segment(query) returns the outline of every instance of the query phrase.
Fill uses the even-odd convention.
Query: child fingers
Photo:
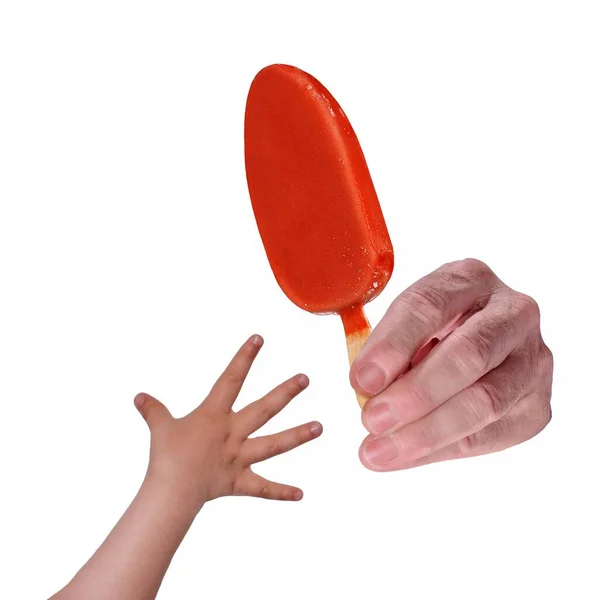
[[[305,375],[300,374],[286,381],[274,389],[259,400],[250,404],[237,413],[237,431],[239,435],[245,438],[260,428],[272,418],[285,408],[290,401],[308,387],[309,381]]]
[[[220,407],[230,410],[239,393],[253,363],[263,344],[263,339],[258,335],[254,335],[243,344],[213,387],[208,397],[209,401],[213,400]]]
[[[166,407],[160,401],[146,393],[138,393],[134,399],[134,404],[146,422],[150,430],[152,431],[163,423],[173,418],[172,416]]]
[[[317,422],[313,422],[302,425],[284,431],[279,433],[246,440],[243,446],[242,457],[247,464],[251,464],[263,461],[273,457],[290,451],[320,436],[322,432],[322,425]]]
[[[264,478],[250,471],[243,480],[239,481],[235,487],[235,495],[240,495],[282,501],[298,501],[302,499],[304,493],[299,488],[271,481]]]

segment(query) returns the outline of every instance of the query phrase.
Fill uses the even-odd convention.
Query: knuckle
[[[549,402],[543,406],[541,411],[538,413],[537,417],[531,420],[530,425],[530,429],[528,435],[526,439],[532,438],[540,433],[548,426],[551,421],[552,417],[552,411]]]
[[[225,378],[227,382],[234,385],[239,384],[243,382],[243,378],[241,373],[236,369],[228,369]]]
[[[407,365],[410,359],[408,355],[408,348],[414,344],[414,338],[410,331],[390,326],[388,326],[388,332],[377,349],[376,354],[385,356],[392,365]]]
[[[401,297],[401,301],[410,313],[418,320],[432,327],[438,326],[440,322],[440,315],[446,312],[447,306],[447,302],[445,297],[439,290],[432,286],[425,284],[416,284],[404,292]]]
[[[426,423],[418,422],[416,426],[415,426],[403,445],[406,447],[406,451],[412,455],[418,454],[423,455],[430,454],[436,450],[434,439],[434,434],[431,428]]]
[[[281,441],[276,439],[277,440],[273,440],[268,443],[267,452],[270,456],[275,456],[282,453],[285,450]]]
[[[271,491],[269,487],[265,485],[259,488],[258,495],[261,498],[266,499],[270,499],[271,497]]]
[[[266,423],[272,419],[275,415],[274,410],[267,403],[263,403],[259,410],[259,416],[260,420]]]
[[[530,323],[537,325],[540,321],[540,308],[537,302],[532,297],[522,293],[516,292],[515,295],[515,301],[518,313],[518,315]]]
[[[458,445],[460,457],[466,458],[493,451],[496,444],[497,436],[493,428],[486,428],[484,430],[470,434],[459,440]]]
[[[451,336],[453,342],[455,347],[452,354],[460,365],[462,370],[471,372],[484,373],[489,371],[492,364],[493,356],[493,350],[491,342],[481,333],[474,332],[469,335],[457,330]]]
[[[230,466],[235,465],[239,459],[241,452],[241,444],[234,442],[226,444],[224,451],[224,463]]]
[[[487,273],[492,273],[491,269],[487,264],[480,260],[472,257],[468,257],[460,261],[460,266],[467,272],[480,274]]]
[[[552,352],[547,345],[543,343],[542,352],[541,364],[543,371],[545,375],[551,376],[554,370],[554,357]]]
[[[450,263],[450,269],[466,279],[471,281],[483,277],[491,277],[493,273],[489,266],[482,261],[471,257]]]
[[[459,288],[467,288],[472,286],[478,281],[485,281],[491,283],[495,281],[499,281],[491,269],[484,263],[478,259],[470,258],[446,263],[434,272],[436,276],[447,284]]]
[[[142,407],[142,412],[145,418],[151,418],[155,414],[157,407],[156,402],[151,398],[147,398],[144,403]]]
[[[150,412],[153,406],[153,401],[151,397],[147,396],[144,399],[140,408],[142,409],[139,411],[146,415]]]
[[[501,449],[500,444],[503,437],[503,428],[497,424],[488,426],[479,431],[471,433],[463,438],[458,442],[458,446],[460,457],[465,458],[490,453]]]
[[[469,457],[474,454],[474,450],[477,446],[478,442],[477,434],[473,433],[464,437],[458,442],[460,453],[462,457]]]
[[[497,420],[504,414],[504,403],[500,392],[496,387],[485,382],[478,382],[474,387],[474,394],[476,401],[472,406],[478,419],[477,423],[485,425]]]
[[[418,385],[410,385],[406,394],[401,396],[401,400],[399,408],[404,414],[408,413],[416,415],[420,415],[427,414],[434,409],[434,402],[432,397],[426,388]]]

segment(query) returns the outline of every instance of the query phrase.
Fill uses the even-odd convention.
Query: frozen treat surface
[[[343,313],[372,299],[384,288],[392,273],[394,261],[392,246],[366,162],[355,133],[342,109],[325,87],[313,77],[297,68],[285,65],[272,65],[259,72],[252,83],[248,96],[245,119],[245,156],[248,187],[259,231],[273,272],[284,293],[302,309],[316,313]]]

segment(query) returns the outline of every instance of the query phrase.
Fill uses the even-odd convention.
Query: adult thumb
[[[146,422],[151,431],[166,421],[172,418],[172,416],[166,407],[160,401],[146,393],[139,393],[134,400],[134,404]]]

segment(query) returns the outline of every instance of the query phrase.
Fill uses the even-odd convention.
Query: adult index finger
[[[391,305],[386,314],[370,336],[350,370],[350,381],[354,389],[367,396],[374,396],[386,388],[406,370],[417,352],[465,313],[477,310],[486,304],[494,289],[502,284],[488,266],[476,259],[466,259],[444,265],[407,288]]]

